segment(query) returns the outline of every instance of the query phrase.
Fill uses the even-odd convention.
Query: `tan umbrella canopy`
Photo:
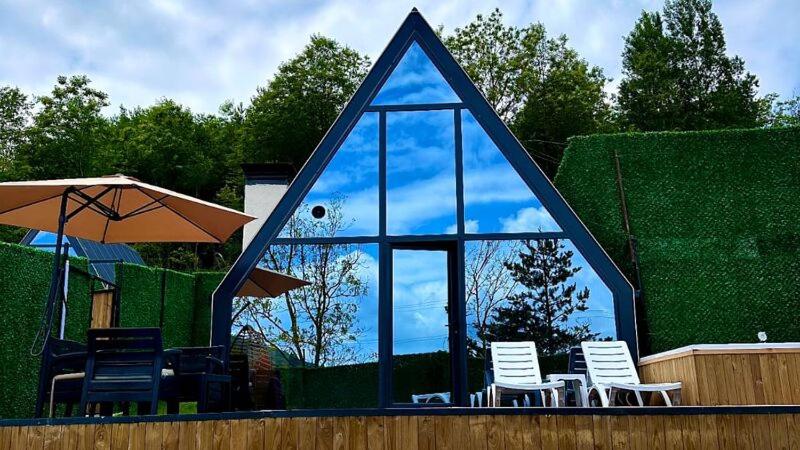
[[[311,284],[307,281],[274,271],[267,269],[255,268],[238,292],[237,296],[245,296],[266,298],[267,297],[276,297],[294,289]]]
[[[105,177],[0,183],[0,223],[54,232],[58,232],[62,199],[66,199],[64,234],[106,243],[161,242],[196,242],[219,243],[226,241],[232,233],[255,218],[244,213],[145,183],[124,175],[115,175]]]

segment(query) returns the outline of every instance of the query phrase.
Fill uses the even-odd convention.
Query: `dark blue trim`
[[[405,104],[383,105],[374,105],[368,106],[365,110],[366,112],[409,111],[420,111],[443,110],[459,109],[464,107],[464,103],[424,103],[422,104]]]
[[[502,121],[447,50],[431,28],[418,12],[411,11],[361,85],[268,218],[238,259],[213,295],[212,345],[229,345],[232,298],[258,263],[266,246],[272,243],[303,243],[370,242],[379,244],[381,264],[379,269],[380,299],[379,317],[381,393],[380,404],[385,406],[391,403],[390,381],[391,371],[391,244],[414,242],[452,242],[462,248],[464,240],[561,238],[570,240],[613,293],[618,337],[627,342],[634,358],[638,357],[633,302],[633,288],[521,145]],[[384,221],[378,237],[344,238],[276,239],[278,234],[365,110],[379,113],[382,166],[379,207],[385,214],[386,112],[411,109],[455,109],[468,108],[499,149],[561,227],[562,232],[505,234],[499,233],[469,235],[463,228],[463,211],[459,212],[457,233],[453,235],[387,236]],[[369,104],[402,57],[405,51],[415,40],[464,103],[383,106]],[[459,294],[463,301],[464,289],[459,286]],[[458,264],[463,267],[463,249]],[[466,326],[464,315],[459,326]],[[459,138],[457,152],[461,153]],[[457,398],[466,393],[455,393]],[[464,195],[460,189],[457,197]]]
[[[669,416],[794,414],[800,414],[800,405],[770,405],[768,406],[729,406],[643,407],[577,408],[573,407],[485,408],[449,407],[405,408],[335,409],[301,410],[275,410],[243,412],[145,416],[83,417],[25,419],[10,419],[0,420],[0,427],[60,425],[150,423],[226,420],[241,420],[271,418],[338,417],[388,417],[421,416],[529,416],[544,415],[569,416]]]

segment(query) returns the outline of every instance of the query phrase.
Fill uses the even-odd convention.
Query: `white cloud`
[[[48,92],[59,74],[85,73],[112,96],[112,114],[120,103],[129,106],[146,105],[161,97],[170,97],[200,112],[214,112],[225,99],[247,102],[258,85],[263,85],[280,63],[298,52],[314,32],[330,36],[374,58],[381,52],[396,28],[415,4],[434,27],[442,23],[447,31],[465,24],[478,13],[487,13],[497,5],[503,9],[507,22],[522,25],[535,21],[543,22],[551,34],[567,33],[573,46],[589,61],[604,68],[606,74],[618,80],[621,72],[620,56],[624,40],[642,9],[659,10],[663,2],[654,0],[597,2],[544,0],[436,2],[432,0],[406,1],[331,0],[326,2],[257,2],[191,3],[176,1],[84,3],[85,2],[5,1],[0,4],[0,48],[4,49],[0,66],[0,84],[12,84],[38,95]],[[796,46],[800,32],[800,2],[789,0],[769,0],[762,2],[731,0],[714,4],[725,26],[730,52],[743,56],[749,70],[761,78],[761,92],[777,92],[785,97],[800,89],[800,55]]]
[[[513,216],[500,219],[502,226],[502,231],[507,233],[524,232],[534,232],[539,230],[548,231],[560,229],[554,220],[546,210],[542,207],[529,207],[521,209]]]

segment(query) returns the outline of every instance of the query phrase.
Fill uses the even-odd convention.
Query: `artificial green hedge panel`
[[[215,272],[196,272],[195,277],[194,304],[194,312],[192,341],[194,346],[205,346],[209,345],[210,335],[211,308],[211,296],[224,277],[225,273]]]
[[[164,318],[162,335],[165,347],[184,347],[192,345],[194,306],[194,287],[195,279],[194,275],[168,270],[164,272],[165,279],[164,288],[164,309],[163,314]]]
[[[30,348],[39,325],[42,312],[49,290],[53,254],[13,244],[0,243],[0,309],[4,323],[0,329],[0,405],[0,418],[17,418],[32,417],[38,378],[39,358],[30,355]],[[74,270],[70,272],[66,336],[71,339],[85,341],[85,333],[89,320],[81,316],[90,310],[90,288],[88,278]],[[87,270],[86,260],[81,258],[71,258],[70,263],[73,267]]]
[[[189,274],[174,271],[129,264],[117,264],[117,282],[120,289],[120,324],[124,327],[159,327],[161,317],[162,287],[164,304],[162,334],[165,347],[207,346],[209,342],[211,311],[211,295],[224,276],[222,272],[201,272]]]
[[[116,278],[119,289],[120,321],[120,327],[159,327],[160,323],[161,309],[162,269],[152,268],[130,264],[116,264]]]
[[[632,233],[639,240],[639,255],[651,350],[655,352],[695,343],[754,342],[759,331],[766,331],[770,341],[800,341],[800,255],[800,128],[695,132],[639,133],[572,138],[555,181],[559,190],[615,261],[630,275],[613,152],[618,152]]]

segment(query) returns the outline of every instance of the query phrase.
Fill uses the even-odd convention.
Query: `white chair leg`
[[[635,397],[636,395],[637,402],[640,407],[644,407],[644,403],[640,392],[638,391],[634,391]]]
[[[523,401],[523,406],[525,407],[529,407],[531,406],[531,402],[530,398],[528,394],[524,394]]]
[[[559,407],[559,397],[557,389],[553,388],[555,389],[551,389],[551,406],[555,408]]]
[[[670,398],[666,391],[661,390],[660,393],[665,402],[666,406],[670,407],[673,406],[673,405]]]
[[[601,406],[606,407],[610,406],[610,402],[607,392],[606,394],[606,389],[603,387],[597,387],[596,390],[600,398],[601,402]]]

